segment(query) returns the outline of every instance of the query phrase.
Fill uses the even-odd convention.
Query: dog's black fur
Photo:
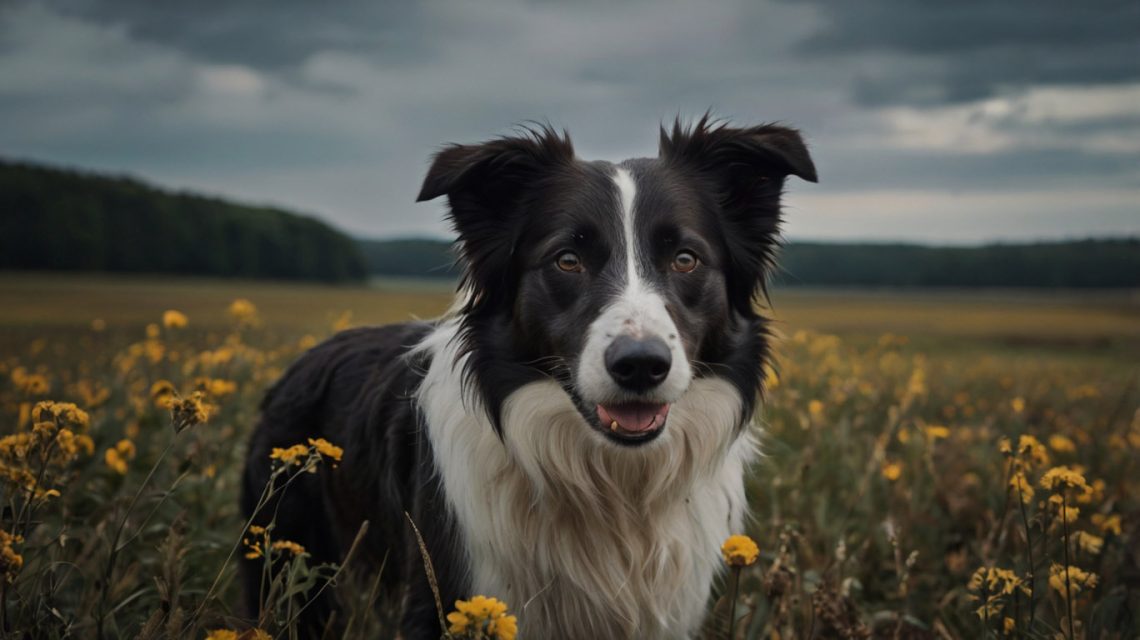
[[[416,322],[342,332],[304,355],[267,394],[250,444],[242,498],[243,511],[262,526],[276,517],[275,536],[303,544],[317,562],[339,562],[365,519],[371,525],[354,565],[372,571],[384,565],[383,583],[393,594],[407,588],[401,633],[406,639],[438,638],[441,632],[433,599],[405,511],[417,522],[434,564],[444,605],[471,594],[462,534],[452,515],[422,418],[413,398],[429,360],[404,358],[437,324]],[[577,160],[568,138],[543,129],[478,145],[448,147],[438,155],[425,180],[419,200],[448,195],[451,219],[459,235],[467,298],[459,313],[466,362],[465,380],[477,394],[501,438],[503,401],[524,384],[545,378],[557,380],[582,411],[583,420],[610,438],[588,402],[579,397],[569,370],[583,346],[587,327],[621,286],[613,265],[623,249],[615,243],[613,164]],[[696,377],[721,376],[738,389],[743,405],[740,425],[746,424],[758,397],[769,346],[764,322],[753,302],[773,262],[778,236],[780,195],[787,174],[815,181],[815,169],[797,132],[777,126],[733,128],[703,120],[690,129],[662,130],[659,158],[628,161],[622,164],[638,180],[638,240],[649,262],[666,265],[651,275],[682,338]],[[320,436],[345,448],[341,464],[298,479],[284,495],[254,515],[253,510],[271,473],[269,451]],[[547,268],[551,254],[566,246],[578,252],[591,277],[590,281]],[[669,261],[680,246],[698,249],[703,270],[685,279],[668,270]],[[255,560],[243,566],[246,607],[255,615],[261,567]],[[310,633],[321,627],[335,607],[327,594],[307,610],[304,622]]]

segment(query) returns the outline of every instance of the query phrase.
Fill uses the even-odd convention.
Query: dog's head
[[[469,294],[461,316],[468,382],[475,385],[497,429],[504,400],[522,385],[547,377],[557,380],[590,426],[609,440],[624,445],[647,444],[667,428],[669,406],[683,397],[695,377],[720,376],[738,388],[744,405],[741,423],[749,416],[759,390],[767,347],[763,320],[755,311],[755,299],[771,267],[779,233],[781,192],[787,175],[815,182],[816,172],[803,140],[795,130],[768,125],[740,129],[704,120],[689,128],[662,129],[658,157],[612,163],[577,159],[569,138],[546,127],[476,145],[451,145],[436,156],[419,195],[420,201],[447,195],[465,269],[463,285]]]

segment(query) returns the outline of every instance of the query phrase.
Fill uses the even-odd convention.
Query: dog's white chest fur
[[[469,558],[473,593],[502,598],[518,616],[521,638],[689,638],[698,630],[706,611],[712,582],[722,565],[719,548],[726,536],[741,531],[745,505],[743,475],[756,450],[752,436],[737,429],[742,400],[732,384],[717,378],[696,379],[671,410],[665,432],[654,442],[639,448],[618,447],[590,430],[561,388],[553,381],[534,382],[515,391],[504,406],[502,441],[473,397],[462,398],[454,322],[447,322],[416,349],[432,354],[432,363],[417,394],[438,469]]]

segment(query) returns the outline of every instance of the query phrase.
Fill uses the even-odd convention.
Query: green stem
[[[115,563],[120,549],[119,542],[123,531],[129,518],[141,496],[165,458],[172,449],[177,439],[177,434],[174,434],[165,448],[155,462],[129,502],[126,510],[119,522],[111,542],[107,563],[104,569],[101,591],[96,615],[97,631],[97,637],[101,639],[105,638],[104,625],[106,614],[107,599],[111,586]]]
[[[741,569],[738,565],[733,567],[734,582],[731,599],[730,610],[730,614],[728,622],[728,629],[727,640],[732,640],[735,626],[735,613],[739,587],[739,582]]]
[[[1061,515],[1063,527],[1064,541],[1064,565],[1066,593],[1066,605],[1068,620],[1068,628],[1070,640],[1075,640],[1076,638],[1074,631],[1072,595],[1071,590],[1069,546],[1070,542],[1069,531],[1067,519],[1067,510],[1066,493],[1063,489],[1061,493],[1062,499],[1062,508]]]
[[[1026,535],[1026,545],[1029,567],[1028,566],[1029,590],[1030,590],[1028,606],[1029,612],[1029,619],[1027,625],[1027,631],[1031,633],[1033,628],[1035,615],[1035,566],[1033,558],[1033,547],[1031,535],[1031,530],[1025,507],[1025,501],[1022,494],[1021,482],[1018,482],[1018,500],[1020,507],[1020,511]]]
[[[302,472],[295,472],[280,488],[274,488],[275,481],[280,475],[289,469],[288,465],[284,465],[272,472],[269,480],[266,484],[261,495],[250,516],[244,524],[241,532],[196,610],[189,618],[183,629],[184,633],[189,631],[205,609],[210,599],[225,573],[226,568],[232,560],[254,520],[273,497],[280,492],[284,492],[292,482],[300,476]]]

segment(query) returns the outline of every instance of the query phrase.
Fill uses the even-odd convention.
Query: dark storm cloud
[[[1067,0],[1042,0],[1031,2],[994,2],[990,0],[964,0],[953,2],[942,0],[868,0],[857,2],[842,0],[814,0],[828,18],[826,26],[803,43],[804,49],[840,53],[874,49],[910,53],[951,53],[1006,45],[1071,49],[1114,42],[1134,42],[1140,35],[1140,6],[1128,0],[1080,3]]]
[[[1083,85],[1130,82],[1140,79],[1140,6],[1135,2],[1071,2],[1060,0],[1037,2],[993,2],[985,0],[946,2],[939,0],[868,0],[864,1],[820,0],[816,1],[826,25],[798,45],[797,50],[810,55],[828,57],[855,55],[879,56],[876,64],[867,66],[852,82],[853,94],[862,105],[960,103],[985,98],[1011,88],[1019,89],[1038,84],[1062,84]]]
[[[419,2],[398,0],[375,2],[345,2],[329,3],[298,0],[257,0],[236,2],[221,0],[155,2],[151,0],[84,0],[77,2],[53,0],[52,5],[64,14],[80,17],[100,24],[124,26],[132,38],[178,49],[195,58],[216,63],[245,65],[262,70],[279,71],[301,64],[313,54],[328,50],[358,52],[392,61],[404,58],[417,58],[425,54],[423,27],[419,20]]]

